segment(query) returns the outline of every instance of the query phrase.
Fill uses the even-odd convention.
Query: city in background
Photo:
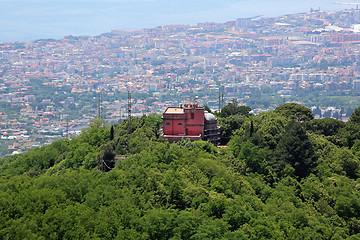
[[[60,40],[42,39],[36,41],[0,43],[0,123],[1,127],[0,156],[26,151],[31,148],[49,144],[60,138],[77,135],[93,119],[100,116],[109,123],[118,123],[128,116],[128,93],[131,92],[131,111],[133,116],[160,114],[169,106],[176,106],[198,95],[200,105],[206,105],[214,111],[234,99],[240,104],[250,106],[254,113],[269,111],[286,102],[296,102],[311,108],[316,118],[330,117],[346,121],[354,109],[359,107],[360,89],[360,12],[355,9],[331,12],[312,9],[308,13],[294,14],[271,18],[256,16],[252,18],[241,18],[223,23],[206,22],[193,25],[169,25],[140,30],[115,29],[110,32],[96,36],[67,36]],[[224,97],[224,102],[219,105],[219,95]]]

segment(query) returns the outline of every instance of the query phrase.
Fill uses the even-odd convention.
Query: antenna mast
[[[131,116],[131,93],[129,89],[128,92],[128,114],[129,124],[130,126]]]
[[[102,116],[102,111],[101,113],[102,107],[102,106],[101,91],[100,93],[99,91],[98,96],[98,118],[101,118]]]
[[[122,117],[121,105],[119,108],[119,112],[120,116],[119,123],[121,123]]]
[[[224,93],[222,90],[221,97],[221,106],[223,109],[224,105]]]
[[[221,94],[220,89],[219,87],[218,101],[218,113],[220,113],[221,109]]]
[[[130,149],[130,143],[131,127],[131,93],[129,87],[128,89],[128,132],[127,139],[128,145],[127,143],[128,147],[128,151],[129,153],[131,152]]]
[[[69,138],[69,120],[67,115],[66,122],[66,138],[70,139]]]
[[[218,103],[219,101],[219,107],[218,111],[220,114],[222,107],[223,109],[224,101],[224,93],[220,85],[219,90],[219,98]]]

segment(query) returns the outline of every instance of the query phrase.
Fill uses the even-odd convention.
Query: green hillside
[[[313,120],[311,110],[296,104],[285,104],[270,112],[252,115],[247,107],[240,107],[234,102],[227,105],[218,116],[222,127],[223,141],[229,147],[220,149],[204,141],[191,142],[186,140],[171,144],[157,135],[162,118],[154,115],[131,119],[131,130],[127,121],[107,127],[101,119],[95,119],[81,135],[70,140],[64,139],[47,146],[32,150],[25,154],[0,159],[0,239],[360,239],[360,109],[356,109],[347,123],[332,119]]]

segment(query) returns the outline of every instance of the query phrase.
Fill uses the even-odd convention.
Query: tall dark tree
[[[251,120],[250,131],[250,132],[249,136],[252,137],[254,131],[253,120]]]
[[[114,128],[112,124],[110,131],[110,140],[113,140],[114,138]]]
[[[293,121],[288,124],[285,132],[279,142],[276,149],[276,155],[279,161],[284,163],[288,163],[295,169],[295,173],[298,177],[302,178],[308,175],[316,164],[315,153],[312,145],[306,133],[306,131],[302,124],[298,122]]]

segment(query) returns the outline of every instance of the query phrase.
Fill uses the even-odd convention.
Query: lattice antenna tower
[[[129,124],[130,126],[131,116],[131,93],[129,89],[128,92],[128,116]]]
[[[121,105],[119,108],[120,119],[119,117],[119,123],[121,123],[122,117]]]
[[[225,107],[224,106],[224,93],[222,90],[221,95],[221,108]]]
[[[128,145],[127,143],[128,149],[129,154],[131,152],[130,143],[131,127],[131,93],[129,88],[128,90],[128,107],[127,105],[128,111],[128,132],[127,139]]]
[[[223,109],[224,103],[224,93],[222,88],[220,85],[219,90],[219,101],[218,99],[219,107],[218,111],[220,114],[222,107]]]
[[[67,115],[66,122],[66,138],[70,139],[69,138],[69,118]]]
[[[102,118],[102,99],[101,92],[99,92],[98,95],[98,118]]]

